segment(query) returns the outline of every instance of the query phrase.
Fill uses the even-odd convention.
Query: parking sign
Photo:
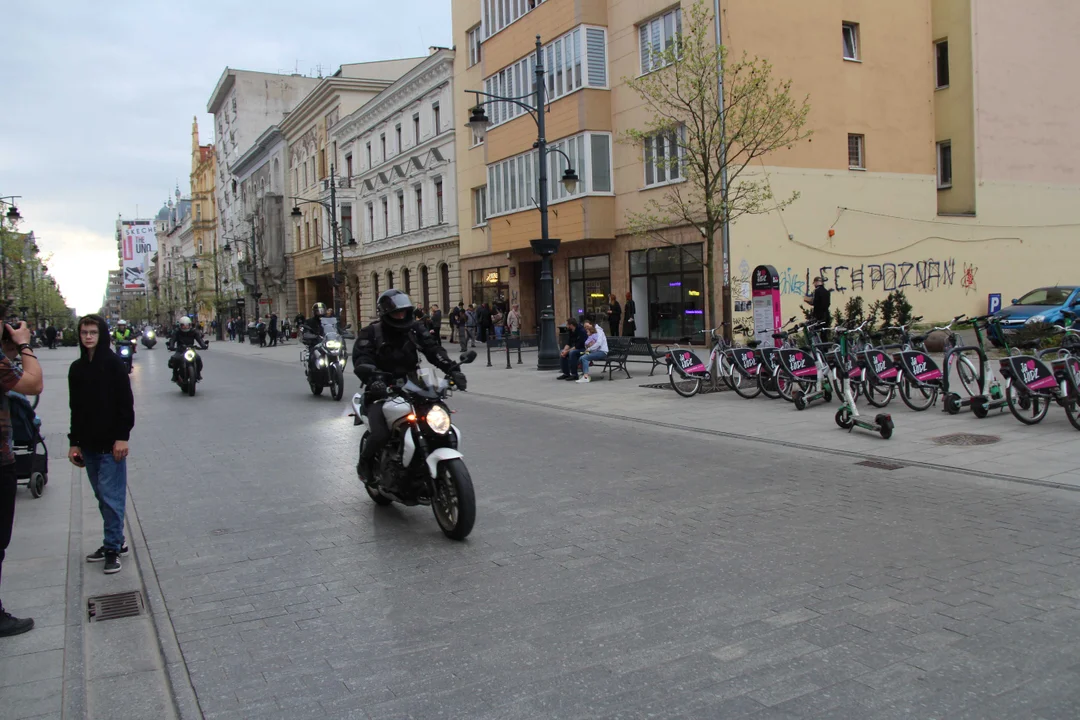
[[[1002,302],[1000,293],[992,293],[988,295],[988,314],[993,314],[1001,310]]]

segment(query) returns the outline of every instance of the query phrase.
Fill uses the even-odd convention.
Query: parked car
[[[1063,319],[1062,311],[1067,310],[1080,313],[1080,287],[1072,286],[1054,286],[1039,288],[1029,292],[1018,299],[1013,299],[1011,305],[997,312],[994,316],[1000,319],[1002,331],[1008,335],[1014,334],[1030,323],[1061,323]],[[995,346],[1001,346],[1001,339],[992,331],[989,338]]]

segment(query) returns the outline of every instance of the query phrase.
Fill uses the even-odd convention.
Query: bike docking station
[[[760,347],[767,346],[780,347],[781,343],[775,336],[782,328],[779,275],[774,267],[769,265],[759,265],[753,271],[751,284],[752,298],[752,313],[754,325],[754,340],[758,341]]]

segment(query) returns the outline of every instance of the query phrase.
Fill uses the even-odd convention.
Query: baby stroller
[[[48,450],[40,431],[41,423],[25,395],[9,392],[8,397],[13,433],[13,449],[15,456],[16,477],[18,484],[27,486],[34,498],[40,497],[48,480]]]

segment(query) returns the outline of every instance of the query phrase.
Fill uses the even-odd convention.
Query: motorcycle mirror
[[[459,363],[470,363],[474,361],[477,356],[477,352],[474,350],[470,350],[469,352],[463,353],[459,357]]]

